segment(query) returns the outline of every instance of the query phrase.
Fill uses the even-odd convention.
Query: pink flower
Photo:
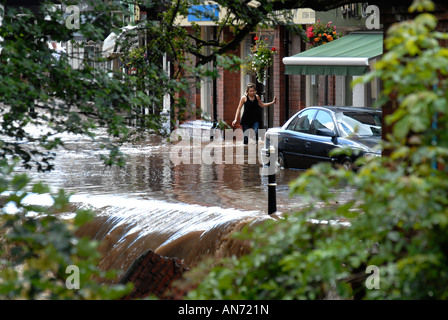
[[[306,34],[308,38],[310,38],[314,37],[313,28],[313,26],[311,26],[307,29]]]

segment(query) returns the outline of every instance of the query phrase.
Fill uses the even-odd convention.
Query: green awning
[[[341,75],[345,76],[350,75],[363,75],[368,71],[370,59],[377,57],[383,54],[383,32],[355,32],[325,44],[308,50],[293,56],[282,58],[285,65],[285,74],[314,75]]]

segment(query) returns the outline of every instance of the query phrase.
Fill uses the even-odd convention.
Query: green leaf
[[[41,194],[50,193],[50,187],[47,185],[41,182],[37,182],[39,183],[34,184],[32,188],[32,192],[35,193]]]
[[[25,174],[21,174],[19,175],[15,175],[13,178],[11,183],[12,185],[13,190],[17,192],[25,188],[25,186],[32,180]]]
[[[94,217],[94,212],[90,210],[78,210],[75,217],[75,226],[81,226],[88,222],[92,221]]]

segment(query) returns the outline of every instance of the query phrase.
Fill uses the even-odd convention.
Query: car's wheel
[[[341,165],[345,170],[353,170],[354,164],[353,166],[353,162],[351,158],[350,158],[347,157],[342,160]]]
[[[280,170],[281,169],[287,168],[286,163],[284,157],[282,153],[280,153],[278,155],[277,162],[277,166]]]

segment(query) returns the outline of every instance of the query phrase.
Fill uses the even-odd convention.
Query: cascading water
[[[195,266],[204,256],[217,256],[240,255],[245,248],[243,244],[234,245],[235,241],[231,237],[232,233],[239,230],[246,225],[259,222],[269,218],[266,214],[256,211],[243,211],[229,208],[211,207],[178,203],[170,203],[158,200],[138,200],[119,198],[103,197],[73,197],[72,201],[96,205],[94,209],[97,214],[94,221],[82,227],[77,234],[81,236],[85,235],[102,242],[102,259],[99,266],[104,269],[127,270],[135,259],[149,249],[168,257],[175,257],[183,260],[187,266]],[[108,202],[113,200],[112,205],[101,206],[101,202],[105,200]]]
[[[138,256],[150,249],[162,255],[182,259],[190,266],[194,265],[203,257],[208,256],[238,254],[245,250],[244,243],[238,243],[229,236],[232,232],[240,230],[243,226],[268,219],[267,176],[260,176],[260,163],[234,163],[227,161],[218,164],[190,163],[173,164],[170,153],[174,144],[156,136],[148,136],[147,140],[125,145],[122,149],[129,157],[124,168],[106,168],[97,157],[99,150],[93,151],[91,140],[77,136],[67,135],[63,137],[67,147],[59,151],[55,164],[55,170],[46,174],[28,173],[37,181],[42,181],[50,185],[55,192],[59,187],[76,194],[70,198],[73,203],[92,206],[97,214],[95,220],[82,228],[79,233],[102,241],[103,258],[100,266],[104,269],[126,270]],[[299,175],[299,171],[285,170],[277,175],[277,207],[280,212],[291,211],[300,206],[300,200],[289,196],[288,183]],[[191,146],[189,150],[202,150],[210,144],[209,138]],[[245,149],[244,156],[247,161],[249,149]]]

